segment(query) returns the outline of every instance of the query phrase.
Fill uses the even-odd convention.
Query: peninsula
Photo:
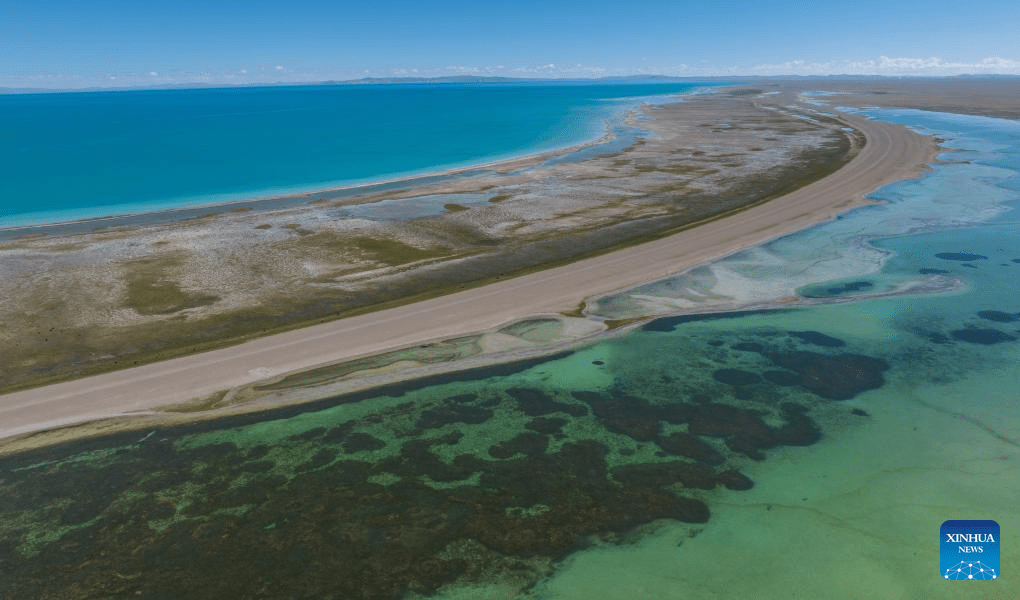
[[[676,273],[808,226],[868,202],[866,195],[887,183],[921,174],[936,155],[935,141],[898,126],[824,108],[801,93],[821,86],[775,84],[727,89],[674,104],[645,106],[637,137],[623,150],[566,160],[561,156],[534,157],[338,201],[325,193],[302,205],[262,211],[256,206],[183,221],[19,238],[0,245],[8,269],[23,269],[3,293],[11,300],[4,310],[25,310],[29,316],[0,349],[8,364],[3,383],[10,392],[0,397],[0,434],[9,450],[158,421],[174,422],[322,397],[336,389],[301,386],[299,393],[243,395],[235,390],[282,381],[289,375],[488,332],[537,318],[571,320],[554,344],[516,344],[489,339],[485,349],[496,360],[544,352],[603,334],[615,325],[584,317],[584,300]],[[396,220],[368,231],[342,230],[321,225],[329,211],[372,211],[400,199],[445,198],[441,213],[425,219]],[[83,317],[71,302],[49,307],[37,295],[43,292],[77,298],[94,309]],[[432,371],[458,369],[456,352],[438,367],[426,360],[403,360],[403,366],[430,366]],[[44,261],[49,266],[33,280],[25,275]],[[32,434],[84,424],[43,436]]]

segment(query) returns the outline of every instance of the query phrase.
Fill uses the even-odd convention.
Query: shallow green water
[[[680,297],[740,305],[800,291],[831,303],[795,309],[658,319],[639,331],[561,356],[422,382],[281,412],[97,440],[0,460],[0,597],[291,598],[445,598],[450,599],[1008,597],[1019,592],[1020,480],[1020,229],[1014,212],[1020,156],[1015,122],[886,111],[880,116],[933,130],[965,151],[952,156],[973,163],[943,165],[924,180],[892,186],[880,195],[890,202],[599,304],[609,316],[657,309]],[[939,575],[938,528],[946,519],[994,519],[1002,526],[1002,576],[994,582],[944,582]],[[933,293],[868,297],[934,277]]]

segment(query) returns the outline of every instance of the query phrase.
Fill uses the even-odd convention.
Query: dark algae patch
[[[710,403],[694,405],[680,405],[668,408],[663,417],[671,423],[687,423],[690,434],[722,438],[729,449],[755,460],[762,460],[766,457],[763,451],[782,445],[789,446],[808,446],[821,438],[821,431],[810,417],[805,414],[806,408],[793,403],[787,403],[782,406],[782,414],[787,423],[778,428],[771,427],[764,422],[760,411],[744,409],[721,403]]]
[[[802,376],[798,373],[787,371],[770,370],[763,373],[763,378],[774,385],[781,386],[793,386],[801,384]]]
[[[848,282],[833,286],[807,286],[807,288],[801,291],[801,295],[807,298],[826,298],[839,296],[861,292],[870,290],[874,288],[874,283],[867,281],[862,280]]]
[[[544,454],[549,444],[549,438],[545,435],[533,432],[527,432],[521,434],[506,442],[502,442],[489,448],[488,452],[491,457],[504,459],[510,458],[520,453],[529,456]]]
[[[536,417],[525,424],[525,428],[544,434],[552,434],[561,433],[562,427],[568,423],[567,419],[554,417]]]
[[[476,424],[482,423],[491,418],[494,412],[490,409],[456,404],[452,404],[425,411],[417,422],[417,427],[421,429],[432,429],[455,423]]]
[[[874,284],[868,281],[855,281],[851,282],[848,282],[842,285],[829,288],[829,292],[833,294],[838,294],[854,292],[868,290],[873,288]]]
[[[641,330],[647,332],[672,332],[679,326],[684,324],[705,321],[736,319],[768,313],[775,314],[780,314],[787,311],[781,310],[751,310],[747,311],[736,311],[720,313],[685,315],[657,318],[642,326]]]
[[[983,319],[995,322],[1006,323],[1010,323],[1020,321],[1020,313],[1010,313],[992,310],[986,310],[977,312],[977,316]]]
[[[798,339],[804,343],[824,347],[828,347],[832,348],[845,346],[846,344],[843,340],[815,331],[791,331],[787,333],[791,336]]]
[[[363,433],[355,433],[345,436],[341,444],[344,451],[348,453],[355,453],[365,451],[377,450],[385,447],[386,443],[379,439],[369,434]]]
[[[979,328],[968,328],[951,331],[950,333],[953,339],[968,343],[986,345],[1015,341],[1017,338],[1014,336],[995,329]]]
[[[844,353],[833,356],[805,351],[768,354],[768,358],[777,366],[782,367],[799,375],[799,385],[823,398],[830,400],[848,400],[865,391],[881,387],[885,382],[883,374],[889,367],[888,363],[880,359],[852,353]]]
[[[978,260],[987,260],[989,257],[981,255],[968,253],[944,252],[946,253],[939,253],[935,254],[936,257],[945,260],[968,262]]]
[[[761,377],[754,373],[737,369],[727,368],[716,370],[713,374],[713,378],[721,383],[737,386],[743,386],[755,384],[761,382]]]
[[[668,436],[659,438],[656,442],[663,451],[674,456],[683,456],[705,464],[715,466],[723,463],[725,459],[722,455],[697,436],[683,432],[676,432]]]
[[[563,413],[575,416],[584,416],[588,411],[584,406],[576,404],[559,402],[551,395],[541,390],[526,388],[511,388],[507,390],[507,394],[516,401],[523,413],[529,416],[540,416],[555,413]]]
[[[573,395],[591,406],[594,413],[609,431],[625,435],[637,441],[651,441],[658,436],[660,428],[660,417],[646,400],[615,391],[608,395],[594,392],[582,391],[574,391]]]

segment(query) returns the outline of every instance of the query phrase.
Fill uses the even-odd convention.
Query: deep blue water
[[[312,190],[489,161],[573,144],[602,135],[611,116],[638,97],[689,92],[695,84],[588,84],[552,83],[388,85],[341,85],[14,95],[0,96],[0,226],[65,220],[238,199],[265,194]]]

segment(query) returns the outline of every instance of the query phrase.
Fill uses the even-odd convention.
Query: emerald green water
[[[1015,210],[1020,193],[1020,125],[1011,121],[884,110],[873,115],[933,131],[960,151],[922,180],[894,185],[878,194],[887,202],[686,274],[605,299],[595,307],[606,316],[747,307],[797,292],[819,305],[658,319],[639,330],[568,354],[427,381],[265,414],[99,439],[0,460],[0,598],[385,598],[504,599],[1012,597],[1020,594],[1020,468],[1020,229]],[[1002,528],[1002,575],[994,582],[944,582],[939,573],[938,528],[947,519],[994,519]]]

